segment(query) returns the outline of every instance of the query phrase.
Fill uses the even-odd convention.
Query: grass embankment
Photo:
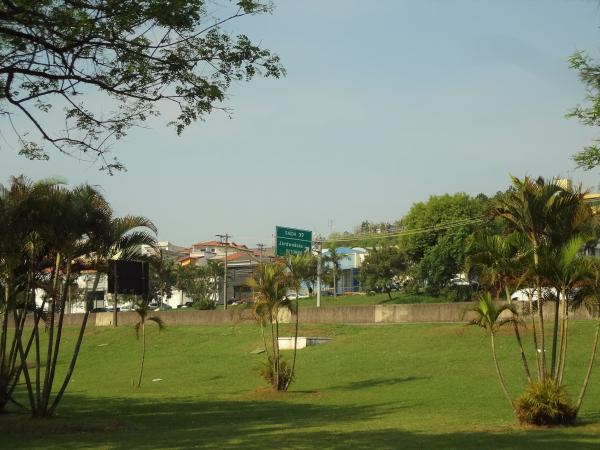
[[[235,327],[223,326],[170,327],[159,336],[155,328],[149,331],[145,375],[142,389],[131,388],[137,374],[140,345],[130,327],[90,329],[84,342],[76,373],[56,419],[34,421],[15,413],[0,417],[0,448],[66,449],[71,448],[180,448],[185,447],[262,449],[267,448],[450,449],[591,449],[600,447],[600,373],[596,370],[581,415],[582,425],[568,429],[525,429],[517,426],[497,383],[492,364],[488,338],[479,330],[455,324],[420,324],[377,326],[301,326],[301,335],[324,335],[334,337],[330,344],[299,350],[297,382],[287,394],[271,393],[256,373],[265,356],[252,354],[261,341],[257,325],[247,324]],[[573,396],[583,376],[594,324],[590,322],[573,322],[567,383]],[[516,395],[523,379],[513,335],[507,333],[498,337],[498,351],[512,393]],[[67,329],[64,346],[71,348],[76,330]]]
[[[445,303],[450,301],[442,296],[431,296],[423,294],[413,294],[401,292],[393,292],[390,299],[387,293],[381,293],[369,295],[363,295],[359,294],[353,295],[323,296],[321,298],[321,307],[353,306],[376,305],[380,305],[427,303]],[[300,298],[300,307],[316,307],[316,297]]]

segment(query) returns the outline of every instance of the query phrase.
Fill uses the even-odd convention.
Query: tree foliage
[[[260,0],[227,1],[220,12],[214,3],[201,0],[5,0],[0,3],[0,112],[15,131],[21,146],[21,153],[32,159],[49,159],[49,154],[37,140],[31,140],[12,118],[17,115],[28,121],[41,139],[62,152],[86,159],[101,159],[103,168],[110,171],[124,169],[119,160],[107,158],[111,144],[124,136],[131,127],[138,125],[172,105],[176,112],[170,123],[178,134],[194,121],[199,120],[216,109],[227,110],[223,103],[232,82],[252,79],[257,75],[280,77],[284,72],[277,57],[254,43],[243,33],[234,38],[222,28],[226,22],[245,16],[269,12],[271,7]],[[64,128],[57,133],[49,123],[51,110],[60,105],[63,109],[60,115]],[[108,102],[103,109],[90,106],[100,98]]]
[[[23,177],[12,178],[9,187],[0,186],[0,286],[4,292],[0,309],[3,313],[0,331],[0,411],[13,396],[18,380],[22,380],[33,417],[46,417],[54,414],[68,386],[74,371],[89,315],[89,308],[85,314],[71,355],[67,354],[61,344],[66,305],[74,282],[83,271],[95,270],[99,273],[106,269],[106,261],[116,251],[123,255],[131,254],[133,248],[148,242],[149,235],[132,228],[130,218],[114,218],[112,209],[97,189],[86,184],[70,189],[55,180],[43,180],[35,183]],[[44,294],[41,306],[35,303],[36,291]],[[140,218],[139,226],[155,227],[146,219]],[[55,371],[60,359],[67,361],[66,368]],[[41,328],[45,328],[47,335],[45,339],[41,339]],[[98,274],[92,290],[96,289],[99,278]]]
[[[577,402],[572,406],[564,400],[564,378],[568,361],[569,319],[570,311],[584,304],[597,305],[599,296],[597,288],[600,270],[597,259],[585,255],[582,251],[590,241],[594,243],[598,225],[592,209],[585,202],[581,188],[564,187],[555,180],[534,179],[527,177],[520,179],[512,177],[512,187],[503,196],[494,200],[489,213],[503,225],[499,236],[483,233],[478,234],[474,247],[478,249],[471,258],[483,269],[488,285],[498,292],[507,291],[507,302],[504,306],[510,305],[509,289],[522,285],[530,291],[529,303],[522,313],[530,315],[532,350],[535,356],[537,377],[529,370],[518,327],[514,326],[529,386],[517,402],[516,411],[521,421],[534,424],[570,424],[578,414],[595,359],[600,327],[596,329],[591,355]],[[485,317],[484,310],[493,312],[497,309],[488,293],[478,313],[478,319],[485,318],[483,325],[496,323]],[[504,392],[515,409],[500,373],[497,359],[493,347],[496,368]],[[560,410],[567,413],[569,419],[556,409],[556,399],[562,399]],[[494,329],[487,325],[491,332],[493,346]],[[552,340],[546,339],[550,331]]]
[[[191,264],[184,266],[178,266],[176,270],[177,287],[183,291],[196,304],[206,306],[214,305],[218,296],[219,282],[219,278],[223,276],[223,266],[216,262],[201,266]]]
[[[459,193],[451,195],[431,196],[427,202],[414,203],[409,212],[402,220],[402,225],[407,235],[401,237],[400,244],[409,261],[411,274],[416,281],[436,290],[445,286],[454,275],[462,271],[465,261],[466,246],[467,238],[476,230],[478,220],[482,217],[487,206],[487,201],[479,197],[474,198],[464,193]],[[427,230],[413,234],[409,232]],[[446,228],[445,224],[454,224]]]
[[[391,292],[393,283],[397,280],[398,276],[404,273],[407,267],[404,254],[396,247],[385,246],[379,249],[373,248],[370,253],[366,256],[360,270],[361,281],[364,288],[368,291],[379,291],[386,292],[391,300]]]
[[[600,126],[600,65],[583,52],[577,52],[569,59],[571,68],[578,71],[580,79],[586,87],[587,93],[586,97],[587,105],[578,105],[567,114],[567,117],[576,118],[583,124],[589,126]],[[584,149],[574,154],[573,159],[578,167],[587,170],[600,166],[600,140],[596,140],[591,145],[584,147]]]

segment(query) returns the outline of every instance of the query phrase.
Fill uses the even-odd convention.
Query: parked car
[[[97,308],[92,308],[90,311],[90,313],[95,313],[108,312],[108,308],[104,307],[95,307]]]
[[[511,294],[511,301],[519,301],[528,302],[530,297],[533,302],[537,302],[538,298],[538,293],[537,289],[530,287],[518,290]],[[542,297],[546,298],[550,296],[556,296],[557,294],[556,289],[548,287],[542,287]]]

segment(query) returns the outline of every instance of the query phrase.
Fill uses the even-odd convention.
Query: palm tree
[[[149,316],[150,309],[149,308],[149,300],[147,299],[138,303],[135,310],[139,317],[139,321],[135,325],[136,338],[139,340],[140,334],[140,330],[141,328],[142,344],[142,350],[140,364],[140,370],[137,385],[139,389],[141,386],[146,350],[146,337],[145,326],[148,321],[156,323],[159,329],[159,332],[165,328],[165,324],[161,318],[157,316]]]
[[[0,283],[2,290],[0,297],[0,314],[2,318],[0,329],[0,413],[11,398],[11,394],[20,373],[20,367],[17,363],[19,354],[18,344],[24,331],[25,320],[29,307],[28,303],[31,298],[31,283],[33,266],[31,257],[27,258],[27,245],[34,233],[35,213],[35,198],[53,181],[45,180],[35,183],[24,177],[11,177],[9,188],[0,184]],[[17,295],[25,291],[25,301],[21,308],[17,302]],[[10,334],[8,327],[12,314],[14,325],[14,333]]]
[[[573,299],[573,307],[585,306],[590,314],[597,319],[596,328],[594,335],[590,357],[580,392],[576,401],[575,408],[576,415],[581,407],[589,382],[592,370],[595,362],[600,334],[600,266],[596,260],[595,265],[595,272],[594,276],[587,285],[577,292]]]
[[[333,295],[335,299],[337,296],[337,282],[341,268],[341,261],[344,255],[340,254],[336,251],[335,245],[333,245],[326,256],[323,258],[325,262],[331,264],[333,287]]]
[[[522,239],[522,234],[514,232],[506,236],[500,235],[478,235],[475,240],[471,243],[467,260],[466,271],[469,272],[472,267],[480,270],[481,274],[480,278],[483,283],[494,290],[496,299],[500,299],[500,293],[504,291],[507,303],[511,303],[511,290],[517,289],[522,279],[523,267],[523,260],[529,253],[527,242]],[[513,325],[515,337],[519,346],[521,359],[527,380],[531,383],[531,376],[519,329],[519,322],[514,320]]]
[[[151,247],[156,247],[156,241],[155,237],[157,230],[155,226],[148,218],[141,216],[128,215],[123,217],[111,218],[110,224],[106,229],[106,233],[102,236],[95,260],[95,264],[97,272],[92,291],[96,290],[100,277],[100,273],[108,273],[108,261],[116,259],[130,259],[138,255],[142,245],[148,245]],[[113,326],[118,327],[117,294],[115,291],[114,295]]]
[[[539,329],[534,328],[533,332],[535,336],[539,336],[539,347],[540,352],[538,360],[540,378],[543,382],[547,377],[546,362],[544,318],[543,314],[542,279],[539,269],[540,261],[540,247],[545,244],[556,246],[562,245],[577,233],[589,232],[592,225],[592,214],[590,208],[583,201],[584,193],[579,189],[575,190],[562,187],[555,179],[547,183],[542,177],[536,180],[526,177],[522,180],[512,176],[513,186],[506,194],[496,201],[492,211],[492,216],[502,218],[508,223],[510,231],[517,231],[527,238],[531,246],[532,258],[531,271],[538,299],[537,311]]]
[[[307,253],[299,255],[289,255],[286,261],[290,279],[290,286],[294,289],[296,296],[295,313],[295,322],[294,343],[293,356],[291,370],[291,376],[288,381],[285,391],[293,379],[295,372],[295,368],[297,353],[297,344],[299,325],[299,293],[302,282],[310,275],[312,256]]]
[[[293,311],[293,306],[287,297],[287,292],[290,285],[289,273],[285,264],[278,262],[261,265],[255,277],[248,282],[253,289],[255,298],[254,305],[254,313],[259,321],[267,355],[268,375],[272,385],[277,390],[285,390],[289,384],[288,379],[291,375],[290,371],[280,358],[279,343],[279,312],[283,310]],[[266,326],[270,327],[270,342],[268,345],[263,331]]]
[[[568,339],[568,321],[569,301],[583,284],[593,276],[595,263],[591,258],[583,255],[580,251],[591,238],[581,235],[576,235],[560,247],[548,245],[540,245],[540,259],[539,274],[545,285],[554,287],[556,293],[548,292],[547,296],[557,303],[554,312],[551,358],[551,375],[557,384],[561,386],[564,373]],[[560,327],[560,342],[558,342],[559,329]]]
[[[497,375],[504,394],[514,412],[515,408],[514,403],[508,391],[500,369],[496,353],[495,339],[495,335],[498,329],[504,325],[517,321],[517,312],[513,305],[504,303],[499,306],[495,305],[491,293],[487,292],[479,296],[479,304],[470,310],[477,314],[475,318],[469,321],[468,325],[474,325],[483,328],[489,332],[491,338],[492,354]],[[509,317],[501,317],[507,310],[511,313]]]

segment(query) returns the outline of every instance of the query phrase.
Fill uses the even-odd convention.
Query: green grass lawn
[[[394,449],[600,449],[600,369],[594,373],[581,415],[581,425],[572,428],[528,429],[517,425],[496,381],[488,339],[482,331],[457,324],[419,324],[358,326],[344,325],[302,326],[301,335],[325,335],[334,338],[330,344],[299,350],[297,381],[289,393],[271,393],[256,372],[265,356],[250,353],[261,344],[258,326],[247,324],[234,327],[222,326],[169,327],[159,336],[154,328],[149,334],[145,376],[142,390],[132,389],[132,380],[136,377],[140,345],[131,327],[90,329],[84,341],[75,376],[55,419],[33,421],[13,408],[11,414],[0,416],[0,447],[57,449],[82,448],[180,448],[184,447],[261,449],[276,448],[319,449],[323,448]],[[573,396],[583,376],[593,329],[592,322],[573,322],[567,383]],[[499,336],[498,351],[513,394],[517,394],[524,383],[512,334]],[[76,331],[67,329],[65,342],[71,345]]]
[[[443,303],[448,301],[443,297],[439,297],[422,294],[413,294],[401,292],[392,292],[391,298],[385,293],[381,293],[369,295],[340,295],[336,297],[330,296],[321,296],[321,307],[376,305],[379,304],[403,304],[426,303]],[[309,298],[304,298],[300,299],[300,307],[316,307],[316,296]]]

